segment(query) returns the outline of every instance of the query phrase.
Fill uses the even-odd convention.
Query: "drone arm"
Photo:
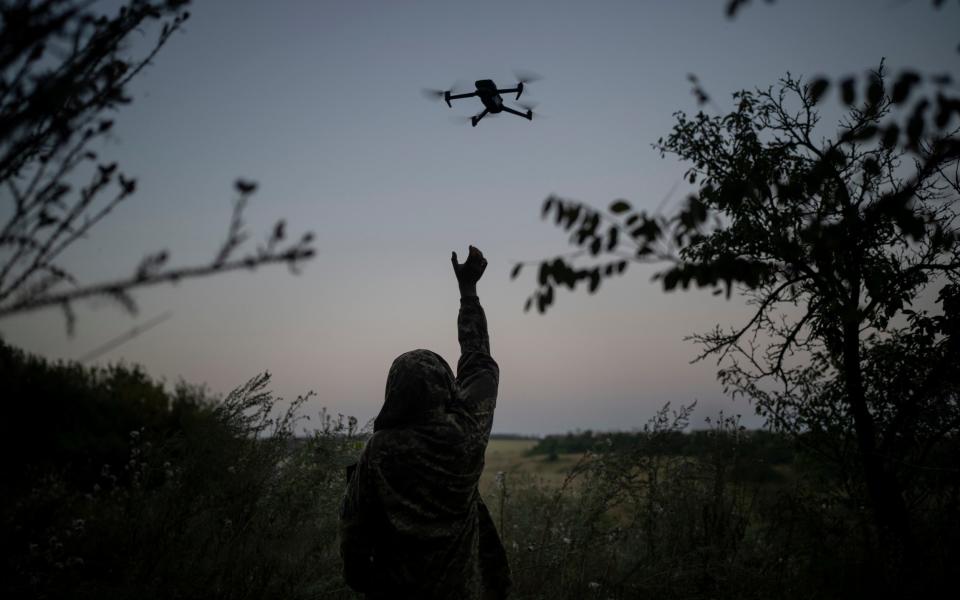
[[[517,93],[515,100],[519,99],[524,89],[524,85],[521,81],[516,87],[507,89],[498,89],[497,92],[500,93]]]
[[[476,92],[471,93],[459,94],[453,94],[449,91],[445,91],[442,96],[447,105],[452,108],[451,100],[471,97],[476,95]]]
[[[529,120],[532,120],[532,111],[528,110],[528,113],[523,113],[504,105],[502,108],[503,111],[516,115]]]

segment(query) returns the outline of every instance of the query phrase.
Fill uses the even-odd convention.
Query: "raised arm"
[[[487,261],[476,247],[470,246],[470,252],[466,261],[462,265],[457,262],[456,252],[451,256],[459,287],[461,298],[458,319],[458,337],[461,353],[457,369],[457,385],[460,392],[457,408],[470,417],[476,432],[484,436],[488,435],[491,429],[498,388],[499,368],[490,353],[490,345],[485,314],[477,296],[476,286],[486,267]]]

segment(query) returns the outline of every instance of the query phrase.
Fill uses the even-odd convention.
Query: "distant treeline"
[[[770,464],[788,464],[794,461],[796,454],[796,444],[792,439],[783,434],[762,430],[747,430],[723,433],[712,430],[697,430],[688,432],[674,431],[651,433],[641,431],[627,432],[599,432],[586,430],[557,435],[548,435],[527,452],[531,455],[554,455],[592,451],[611,451],[620,452],[643,445],[648,448],[653,447],[658,454],[670,456],[702,456],[716,448],[717,436],[724,436],[741,459],[760,459]]]
[[[490,439],[495,440],[533,440],[540,439],[540,436],[532,435],[528,434],[508,433],[493,433],[490,435]]]

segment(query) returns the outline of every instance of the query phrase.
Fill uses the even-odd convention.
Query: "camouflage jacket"
[[[491,356],[484,312],[477,297],[462,297],[457,329],[461,350],[456,377],[441,356],[426,350],[415,350],[397,357],[388,374],[384,405],[374,424],[374,433],[366,445],[348,483],[340,514],[340,547],[347,584],[371,598],[453,598],[466,600],[505,597],[510,585],[509,571],[501,542],[489,514],[477,490],[495,409],[499,374],[498,365]]]

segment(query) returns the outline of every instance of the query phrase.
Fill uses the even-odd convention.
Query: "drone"
[[[533,106],[518,103],[526,112],[519,111],[504,104],[501,94],[516,93],[515,101],[519,100],[525,88],[525,84],[540,79],[536,75],[529,74],[525,76],[518,76],[518,83],[514,88],[498,89],[493,80],[485,79],[475,81],[476,91],[468,93],[455,93],[451,90],[424,90],[424,94],[432,98],[442,98],[448,106],[452,108],[451,100],[479,97],[484,107],[483,111],[469,118],[473,127],[488,114],[495,114],[506,112],[530,120],[534,117]]]

